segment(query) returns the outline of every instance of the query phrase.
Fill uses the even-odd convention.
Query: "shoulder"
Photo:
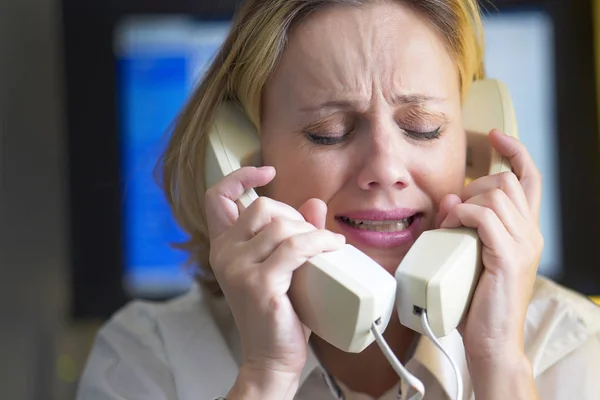
[[[199,288],[194,286],[189,292],[175,299],[166,302],[132,301],[114,314],[98,332],[80,383],[80,392],[118,393],[126,398],[128,393],[160,392],[166,394],[160,399],[181,398],[181,393],[200,393],[208,391],[221,395],[231,383],[231,375],[236,376],[236,364],[229,352],[227,344]],[[210,371],[223,374],[221,378],[212,376]]]
[[[536,281],[532,298],[528,309],[525,327],[525,347],[527,354],[533,365],[534,373],[538,375],[558,364],[563,360],[573,357],[573,353],[588,348],[600,350],[600,307],[585,296],[562,286],[551,280],[540,276]],[[600,357],[600,353],[589,355],[590,367],[595,361],[590,357]]]
[[[105,341],[115,348],[115,350],[125,349],[129,346],[134,344],[138,347],[153,349],[160,358],[166,360],[164,353],[165,341],[165,335],[171,335],[189,321],[196,321],[200,320],[207,325],[211,320],[210,315],[203,305],[201,292],[195,287],[184,295],[166,302],[155,302],[140,300],[131,301],[113,315],[101,328],[97,334],[97,341]]]

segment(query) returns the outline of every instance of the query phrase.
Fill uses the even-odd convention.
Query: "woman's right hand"
[[[287,295],[294,271],[310,258],[323,252],[336,250],[346,242],[343,236],[324,229],[326,206],[322,201],[315,199],[308,200],[297,210],[285,204],[266,197],[259,197],[245,210],[240,210],[236,202],[245,190],[266,185],[275,177],[275,170],[271,167],[244,167],[230,174],[206,191],[205,204],[211,244],[210,253],[210,264],[230,307],[241,337],[243,352],[243,364],[235,384],[228,398],[245,398],[278,399],[293,398],[307,354],[308,332],[300,322]]]

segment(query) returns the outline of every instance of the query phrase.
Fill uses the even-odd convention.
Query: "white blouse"
[[[78,388],[77,400],[213,400],[227,394],[236,378],[241,360],[241,346],[233,319],[225,301],[203,293],[197,285],[186,294],[169,302],[159,303],[133,301],[114,315],[99,331]],[[587,298],[564,288],[545,278],[538,277],[525,324],[525,351],[532,364],[539,395],[542,400],[600,400],[600,308]],[[425,399],[455,399],[455,377],[450,364],[438,349],[426,337],[422,337],[406,367],[425,384],[426,392]],[[340,391],[346,400],[375,400],[364,394],[351,392],[341,383],[332,383],[311,351],[302,375],[296,400],[337,399]],[[474,398],[460,336],[455,332],[441,341],[462,370],[465,400]],[[400,391],[405,399],[409,388],[396,386],[378,400],[396,400]]]

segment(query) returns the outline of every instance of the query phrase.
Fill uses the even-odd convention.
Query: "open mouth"
[[[370,220],[354,219],[342,216],[338,217],[340,221],[354,228],[377,232],[398,232],[407,229],[414,222],[416,215],[415,215],[399,220]]]

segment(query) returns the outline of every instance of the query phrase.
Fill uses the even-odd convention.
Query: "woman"
[[[489,133],[492,146],[510,160],[515,172],[483,177],[465,186],[465,133],[462,127],[461,103],[472,81],[483,78],[481,28],[475,0],[407,0],[385,1],[351,0],[252,0],[240,12],[225,45],[179,119],[163,160],[165,187],[176,218],[191,237],[186,249],[215,276],[222,295],[209,292],[206,285],[168,304],[133,303],[117,314],[99,333],[80,386],[79,399],[264,399],[391,399],[409,394],[375,344],[359,354],[344,353],[303,329],[286,294],[294,271],[313,255],[339,248],[346,242],[356,246],[392,273],[421,232],[438,227],[476,227],[482,240],[484,269],[468,314],[458,333],[446,338],[445,345],[462,367],[466,399],[598,399],[600,376],[593,363],[600,359],[600,312],[591,302],[535,275],[543,243],[537,223],[541,192],[541,177],[525,148],[517,141],[496,131]],[[262,168],[247,167],[234,172],[206,191],[202,181],[207,129],[220,102],[236,100],[260,132]],[[426,399],[454,399],[454,376],[448,374],[448,364],[430,344],[392,318],[384,336],[400,360],[426,385]],[[263,196],[244,211],[235,202],[247,188],[257,188]],[[373,236],[374,223],[383,224],[388,232]]]

